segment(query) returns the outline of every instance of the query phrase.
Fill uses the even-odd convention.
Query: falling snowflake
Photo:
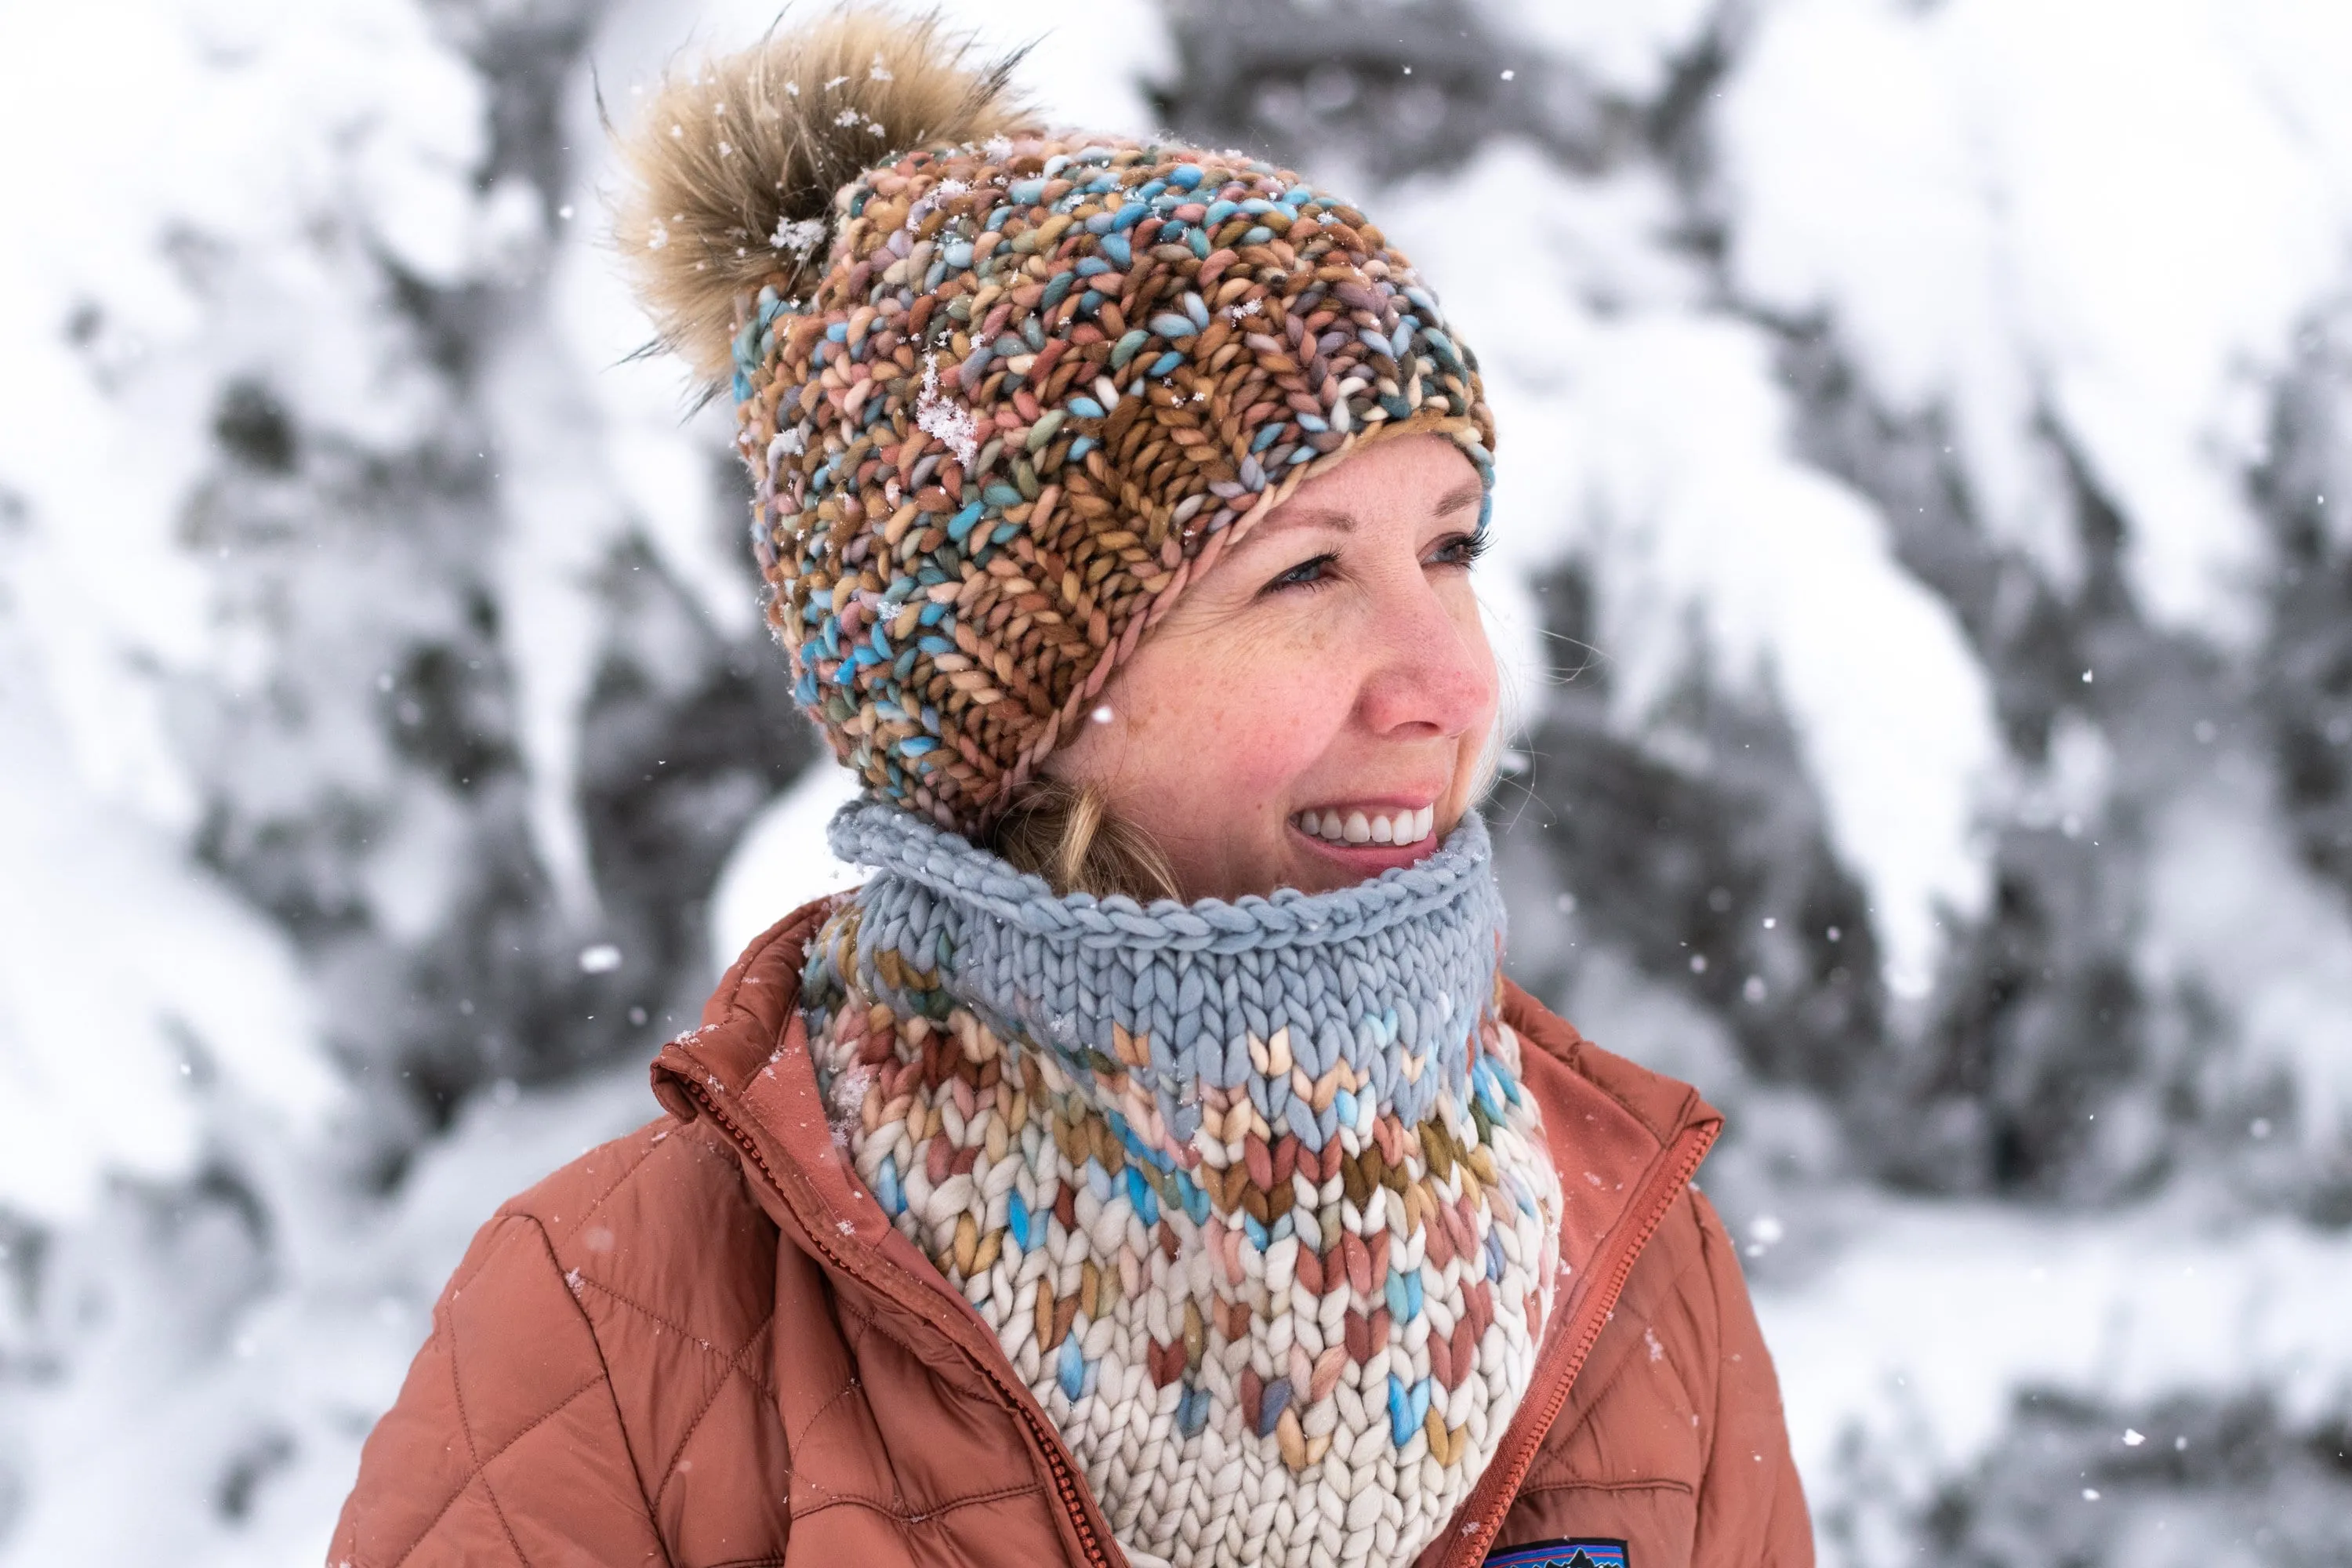
[[[651,225],[646,242],[647,249],[657,250],[664,249],[668,242],[669,236],[666,224],[656,220]]]
[[[776,230],[768,237],[772,248],[806,257],[822,245],[825,238],[825,228],[822,220],[814,218],[798,220],[781,216]]]
[[[887,67],[881,54],[877,51],[869,68],[868,75],[870,79],[887,82],[894,79],[893,74]]]
[[[919,428],[940,440],[968,468],[975,459],[979,445],[978,426],[972,415],[940,392],[936,355],[926,359],[923,382],[918,402],[916,418]]]
[[[843,110],[836,115],[835,124],[844,127],[856,126],[865,118],[856,108],[851,107]]]
[[[950,177],[940,180],[938,184],[923,193],[911,204],[903,226],[910,235],[926,216],[950,197],[966,193],[971,188],[965,181]]]

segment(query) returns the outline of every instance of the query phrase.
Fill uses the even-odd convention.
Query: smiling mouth
[[[1307,836],[1339,846],[1412,846],[1429,837],[1433,821],[1433,804],[1418,807],[1368,811],[1357,807],[1301,811],[1291,818],[1292,824]]]

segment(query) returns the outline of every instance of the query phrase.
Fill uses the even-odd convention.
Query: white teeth
[[[1293,820],[1300,831],[1333,843],[1397,845],[1414,845],[1429,838],[1433,819],[1433,805],[1374,815],[1361,811],[1314,810],[1300,812]]]

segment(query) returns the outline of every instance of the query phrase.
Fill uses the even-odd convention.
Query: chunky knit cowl
[[[892,1221],[973,1305],[1071,1450],[1122,1545],[1138,1564],[1402,1567],[1444,1527],[1489,1460],[1528,1382],[1554,1296],[1559,1193],[1512,1035],[1496,1008],[1502,916],[1485,827],[1472,816],[1425,862],[1342,891],[1182,904],[1068,896],[897,808],[860,802],[834,821],[835,853],[877,873],[835,912],[812,948],[803,993],[812,1051],[837,1142]]]

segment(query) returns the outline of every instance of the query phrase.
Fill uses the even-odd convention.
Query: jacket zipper
[[[1633,1267],[1714,1142],[1713,1134],[1701,1129],[1687,1129],[1676,1140],[1688,1146],[1667,1170],[1667,1177],[1612,1266],[1603,1289],[1583,1308],[1588,1322],[1563,1372],[1547,1389],[1539,1418],[1528,1428],[1526,1436],[1501,1474],[1498,1508],[1481,1510],[1473,1534],[1457,1538],[1455,1548],[1441,1561],[1448,1568],[1479,1563],[1509,1510],[1509,1507],[1600,1334],[1613,1315],[1613,1307]],[[1497,1474],[1490,1468],[1487,1479]]]
[[[1077,1537],[1088,1568],[1118,1568],[1111,1556],[1106,1552],[1087,1515],[1085,1495],[1065,1455],[1059,1439],[1028,1405],[1024,1391],[1018,1393],[985,1362],[966,1352],[969,1359],[1026,1426],[1039,1451],[1045,1456],[1057,1495]],[[671,1075],[698,1108],[750,1159],[780,1198],[791,1202],[754,1141],[720,1110],[703,1085],[678,1072]],[[863,1272],[813,1231],[808,1239],[841,1271],[856,1276]]]

